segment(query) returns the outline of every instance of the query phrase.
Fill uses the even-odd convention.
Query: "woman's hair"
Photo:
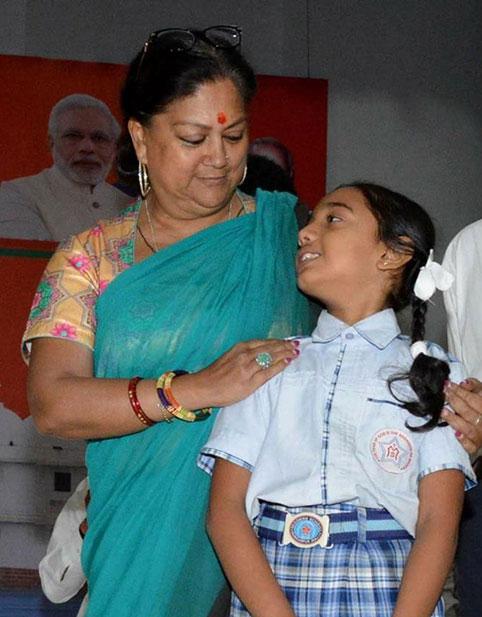
[[[353,188],[359,190],[364,197],[367,205],[377,220],[380,240],[393,250],[411,255],[411,259],[404,265],[403,270],[395,281],[388,300],[389,305],[397,312],[411,304],[412,313],[411,336],[412,343],[424,339],[427,304],[414,295],[414,285],[421,267],[426,264],[429,254],[435,243],[435,230],[431,218],[422,207],[405,196],[376,184],[361,182],[355,182],[337,188]],[[415,359],[408,374],[393,375],[389,380],[390,390],[394,382],[407,379],[418,398],[417,401],[401,402],[403,407],[417,417],[430,417],[426,423],[418,427],[406,426],[415,431],[428,430],[438,425],[444,402],[443,386],[450,373],[448,363],[421,352]]]
[[[229,79],[233,82],[246,106],[250,103],[256,91],[256,79],[252,68],[236,47],[222,48],[216,47],[203,39],[200,31],[192,30],[196,42],[190,50],[170,50],[161,45],[154,39],[138,53],[130,65],[121,92],[121,107],[124,119],[124,130],[121,139],[122,148],[119,160],[123,174],[132,178],[132,183],[137,186],[137,159],[131,139],[127,129],[127,123],[131,117],[147,127],[153,116],[166,110],[167,106],[175,101],[194,94],[199,87],[208,82]]]
[[[121,92],[121,105],[126,123],[131,117],[144,125],[148,124],[153,116],[164,111],[170,103],[193,94],[203,84],[229,78],[236,87],[245,105],[249,104],[256,91],[256,79],[252,68],[235,47],[224,48],[216,47],[203,39],[200,31],[192,30],[193,34],[196,38],[193,47],[188,50],[176,50],[172,51],[157,43],[155,39],[139,52],[130,65],[124,85]]]

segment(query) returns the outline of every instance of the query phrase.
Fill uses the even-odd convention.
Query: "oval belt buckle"
[[[327,547],[329,532],[329,515],[321,515],[311,512],[301,512],[296,514],[287,513],[284,527],[282,544],[286,544],[290,543],[300,548],[310,548],[318,545],[321,547]]]

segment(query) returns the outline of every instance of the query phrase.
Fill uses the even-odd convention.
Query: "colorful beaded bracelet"
[[[148,427],[152,426],[156,423],[146,415],[143,410],[137,397],[137,384],[144,378],[137,376],[129,380],[128,389],[128,393],[129,401],[133,410],[135,414],[138,418],[144,425]]]
[[[158,410],[159,409],[162,413],[162,415],[159,421],[167,422],[168,423],[172,423],[175,418],[161,402],[160,399],[157,403]]]
[[[189,422],[201,421],[207,419],[212,412],[212,408],[204,408],[194,411],[183,407],[178,403],[173,395],[171,388],[171,383],[174,377],[187,374],[187,371],[179,370],[164,372],[157,381],[156,388],[159,399],[163,407],[171,414],[179,419]]]

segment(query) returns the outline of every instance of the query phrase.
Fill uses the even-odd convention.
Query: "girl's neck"
[[[344,304],[337,305],[329,303],[325,305],[330,314],[348,325],[353,325],[389,307],[386,301],[384,302],[368,302],[364,305],[356,305],[348,306]]]

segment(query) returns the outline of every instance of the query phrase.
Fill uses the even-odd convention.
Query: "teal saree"
[[[254,338],[279,337],[309,332],[312,324],[306,299],[297,291],[295,280],[296,225],[292,196],[259,191],[256,212],[213,226],[162,250],[146,260],[132,266],[115,278],[99,299],[96,308],[95,376],[126,379],[136,375],[154,379],[168,369],[197,370],[209,364],[237,342]],[[196,467],[196,459],[210,432],[213,419],[192,424],[179,421],[158,424],[142,432],[121,437],[91,441],[87,448],[87,464],[92,497],[88,512],[89,528],[83,548],[82,563],[89,582],[89,617],[206,617],[223,583],[223,576],[206,534],[204,521],[209,489],[209,477]]]

